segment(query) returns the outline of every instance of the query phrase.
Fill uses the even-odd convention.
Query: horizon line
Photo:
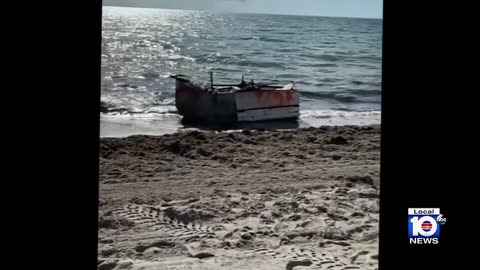
[[[363,19],[383,20],[383,16],[382,18],[376,17],[358,17],[338,16],[318,15],[296,14],[271,13],[251,12],[242,12],[220,11],[209,10],[189,9],[170,8],[152,7],[131,6],[123,5],[116,5],[102,4],[102,7],[117,7],[130,8],[153,9],[175,10],[182,11],[196,11],[216,13],[237,14],[247,14],[266,15],[270,15],[293,16],[297,16],[316,17],[339,18]]]

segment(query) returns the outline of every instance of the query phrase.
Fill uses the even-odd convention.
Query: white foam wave
[[[300,120],[310,126],[314,126],[343,125],[364,125],[381,124],[381,111],[350,111],[328,110],[307,110],[305,111],[301,111]]]

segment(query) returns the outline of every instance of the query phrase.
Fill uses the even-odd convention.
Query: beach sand
[[[375,125],[308,128],[289,131],[259,130],[235,132],[193,131],[157,136],[140,135],[123,138],[100,138],[100,151],[99,269],[296,269],[378,269],[379,181],[380,155],[380,127]]]

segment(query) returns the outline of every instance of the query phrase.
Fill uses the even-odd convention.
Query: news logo
[[[440,235],[440,226],[445,224],[446,220],[440,212],[440,208],[408,208],[408,226],[409,238],[410,244],[438,244],[439,239]]]

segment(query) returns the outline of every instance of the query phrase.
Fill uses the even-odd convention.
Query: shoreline
[[[156,136],[191,130],[207,130],[210,128],[190,126],[185,127],[181,122],[181,116],[174,114],[169,114],[165,115],[148,115],[145,117],[138,117],[127,115],[117,115],[119,116],[103,115],[100,116],[100,137],[103,138],[115,137],[119,138],[137,135],[152,135]],[[295,122],[278,120],[274,121],[238,123],[232,130],[255,129],[263,128],[267,129],[288,130],[307,128],[311,127],[318,128],[324,126],[365,126],[380,125],[382,115],[378,112],[350,112],[336,111],[333,115],[331,111],[303,111],[301,117]],[[348,115],[354,113],[356,115]]]

